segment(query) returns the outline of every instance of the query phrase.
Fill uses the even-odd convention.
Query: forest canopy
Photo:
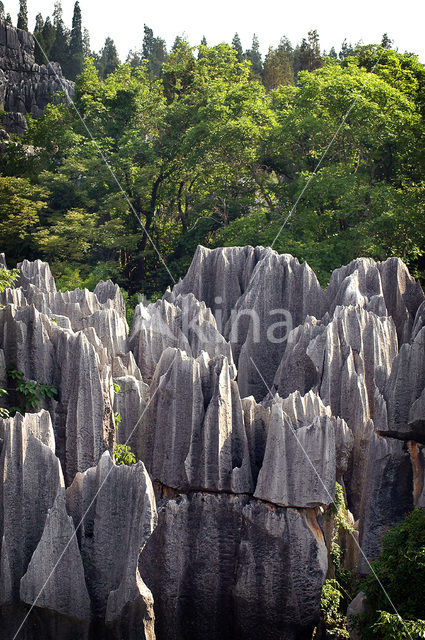
[[[113,63],[107,74],[97,55],[85,57],[76,83],[74,104],[66,106],[59,96],[47,108],[43,117],[35,120],[28,116],[29,129],[16,145],[3,145],[0,198],[0,233],[11,264],[21,259],[41,257],[49,261],[62,286],[92,286],[100,278],[112,277],[131,294],[142,291],[151,296],[185,273],[197,245],[273,245],[277,251],[291,253],[310,264],[324,285],[333,269],[361,255],[381,260],[394,255],[402,258],[417,277],[424,273],[425,199],[425,68],[414,55],[391,51],[389,39],[380,46],[350,46],[344,43],[340,53],[321,54],[316,31],[294,48],[284,37],[278,48],[270,50],[263,64],[256,41],[245,54],[236,33],[232,45],[190,47],[181,37],[168,54],[164,42],[146,27],[142,50],[130,54],[126,64]],[[283,229],[283,223],[309,179],[309,185]],[[338,134],[319,168],[318,163],[337,130]],[[167,270],[153,245],[157,247],[167,266]]]

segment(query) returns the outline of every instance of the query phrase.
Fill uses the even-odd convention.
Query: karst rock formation
[[[64,78],[60,65],[54,61],[41,65],[36,64],[34,54],[36,44],[32,35],[26,31],[15,28],[0,19],[0,110],[7,112],[1,118],[0,128],[4,128],[11,133],[22,133],[28,128],[24,114],[28,113],[35,117],[41,116],[45,108],[55,94],[60,91],[69,97],[74,95],[74,83]]]
[[[154,304],[138,304],[130,332],[121,291],[111,282],[100,282],[94,291],[58,292],[48,265],[40,261],[20,263],[20,281],[0,295],[0,388],[11,387],[8,368],[22,371],[27,379],[55,387],[59,391],[33,412],[0,421],[0,623],[4,640],[17,637],[29,640],[259,640],[308,640],[318,621],[321,591],[328,570],[329,524],[325,522],[335,495],[335,482],[341,483],[357,530],[346,548],[352,567],[367,573],[369,560],[379,555],[382,533],[416,506],[425,507],[425,301],[423,291],[400,260],[393,258],[381,263],[361,258],[335,271],[324,290],[308,265],[267,248],[237,247],[212,250],[199,246],[186,276]],[[116,466],[112,453],[116,444],[130,444],[138,463]],[[4,408],[16,404],[14,388],[2,400]]]

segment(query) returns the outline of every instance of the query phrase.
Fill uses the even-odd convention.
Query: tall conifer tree
[[[239,36],[237,32],[235,34],[232,41],[232,47],[236,50],[238,62],[242,62],[244,57],[243,52],[242,44]]]
[[[70,44],[69,48],[70,58],[68,69],[68,74],[70,79],[75,80],[81,71],[82,70],[83,54],[83,43],[82,24],[81,11],[78,0],[75,3],[72,24],[72,28],[70,38]]]
[[[56,0],[53,15],[53,23],[55,30],[55,39],[51,49],[50,56],[52,61],[58,62],[60,64],[65,75],[68,75],[69,71],[69,55],[68,32],[63,21],[63,12],[60,0]]]
[[[43,36],[44,20],[40,12],[36,17],[36,21],[34,30],[33,34],[36,41],[34,54],[36,63],[41,65],[46,63],[46,61],[43,52],[46,48]]]
[[[257,36],[254,33],[251,49],[246,52],[246,57],[251,63],[251,74],[254,79],[261,79],[262,75],[263,66],[262,65],[262,57],[260,51],[259,41]]]
[[[20,4],[20,6],[17,23],[17,28],[27,31],[28,31],[28,19],[27,0],[20,0],[19,6]]]
[[[115,44],[112,38],[108,37],[107,36],[104,46],[97,57],[96,63],[99,73],[100,77],[104,79],[111,73],[119,66],[120,62]]]

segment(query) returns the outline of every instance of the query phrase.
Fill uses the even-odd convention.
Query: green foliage
[[[130,466],[136,463],[136,459],[134,454],[131,449],[128,445],[119,444],[114,447],[113,454],[116,465],[126,465]]]
[[[425,611],[425,607],[423,595],[425,587],[425,512],[416,508],[404,521],[384,534],[382,541],[383,548],[380,557],[372,563],[374,572],[369,574],[361,586],[366,595],[367,613],[361,617],[360,627],[364,640],[376,638],[403,638],[408,636],[400,615],[408,630],[412,628],[415,638],[423,638]],[[379,582],[382,584],[400,616],[396,616]]]
[[[116,427],[117,431],[122,421],[122,417],[120,413],[116,412],[114,414],[115,429]]]
[[[17,28],[27,31],[28,31],[28,19],[27,0],[20,0],[19,5],[19,12],[17,22]]]
[[[329,513],[333,516],[337,532],[344,531],[350,534],[354,532],[353,528],[350,524],[347,518],[347,510],[345,502],[344,490],[340,483],[336,482],[335,485],[335,496],[334,500],[329,509]]]
[[[0,292],[6,291],[4,290],[13,286],[19,276],[19,270],[17,269],[8,270],[0,266]],[[8,409],[0,407],[0,418],[7,418],[11,415]],[[0,399],[8,395],[8,391],[0,387]]]
[[[6,371],[9,382],[14,385],[13,391],[16,393],[20,406],[13,407],[9,408],[9,414],[13,416],[17,412],[23,414],[27,412],[34,411],[40,407],[43,400],[52,399],[58,394],[58,390],[54,386],[43,384],[37,381],[26,380],[25,375],[22,371],[7,367]]]
[[[339,640],[345,638],[349,638],[349,633],[346,626],[346,617],[342,612],[346,600],[344,595],[341,591],[339,582],[334,579],[328,579],[323,586],[321,600],[321,616],[326,629],[326,637],[334,638]]]
[[[10,288],[15,283],[19,276],[19,269],[10,269],[10,270],[0,267],[0,292],[3,292],[6,288]]]
[[[321,602],[321,624],[326,633],[325,637],[329,637],[341,640],[350,636],[347,627],[346,609],[353,597],[355,584],[354,574],[343,567],[343,552],[340,545],[341,534],[351,534],[355,531],[348,521],[343,487],[337,482],[335,486],[335,496],[334,501],[327,510],[325,516],[328,520],[332,519],[334,525],[329,554],[334,572],[335,578],[327,579],[323,587]]]
[[[322,58],[317,33],[313,31],[295,51],[285,37],[267,56],[263,69],[254,72],[253,55],[259,48],[256,40],[245,60],[237,37],[232,45],[200,46],[198,54],[180,37],[169,55],[157,56],[158,39],[146,25],[143,48],[120,67],[111,40],[100,57],[86,60],[76,83],[75,102],[94,139],[90,137],[73,108],[59,103],[49,105],[42,119],[30,120],[25,142],[35,148],[30,156],[21,145],[8,145],[2,156],[0,211],[0,235],[12,260],[42,256],[50,261],[61,287],[93,287],[100,273],[112,278],[128,292],[130,320],[135,293],[142,291],[149,297],[170,285],[170,278],[150,240],[154,241],[175,279],[184,274],[197,245],[269,245],[309,263],[325,286],[332,270],[363,254],[379,260],[400,255],[415,276],[421,276],[425,265],[425,68],[416,58],[387,49],[345,46],[343,56]],[[283,230],[282,224],[308,181],[309,185]],[[339,127],[338,135],[316,172],[317,164]],[[60,5],[55,9],[55,28],[62,23]],[[37,31],[43,35],[48,21],[37,20]],[[104,161],[110,163],[122,191]],[[339,126],[351,105],[349,117]]]
[[[99,75],[103,79],[105,79],[118,68],[120,62],[115,44],[112,38],[107,37],[104,45],[99,54],[94,57],[95,62]]]
[[[409,620],[404,620],[399,616],[395,614],[391,614],[385,611],[378,611],[379,617],[373,628],[375,635],[374,637],[382,638],[386,640],[420,640],[425,638],[425,620],[420,620],[411,621]]]
[[[83,47],[83,41],[82,22],[81,11],[78,0],[75,2],[70,39],[69,52],[70,58],[68,64],[68,77],[74,81],[81,71],[84,56]]]
[[[274,89],[281,85],[289,85],[294,83],[294,75],[289,56],[283,45],[281,45],[276,49],[270,47],[264,62],[263,75],[263,82],[266,89],[269,90]]]
[[[0,407],[0,418],[5,419],[9,418],[10,417],[10,413],[8,409],[3,407]],[[8,395],[8,392],[4,389],[0,388],[0,399]]]
[[[0,236],[2,240],[2,249],[12,262],[32,257],[35,246],[33,233],[38,225],[40,213],[44,210],[46,201],[46,191],[40,187],[34,186],[28,178],[0,176]]]

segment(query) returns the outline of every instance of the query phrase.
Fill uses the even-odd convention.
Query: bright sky
[[[171,46],[176,35],[186,34],[191,44],[196,45],[205,34],[209,45],[230,41],[237,30],[240,35],[244,49],[249,48],[254,32],[259,36],[262,52],[266,52],[269,45],[277,45],[282,35],[286,35],[294,44],[300,41],[310,29],[318,29],[322,48],[328,50],[333,44],[338,50],[344,38],[353,43],[361,40],[365,43],[380,43],[383,32],[387,32],[401,52],[408,51],[418,54],[421,61],[425,63],[425,40],[424,36],[425,0],[377,0],[357,0],[349,2],[338,0],[302,0],[298,2],[285,2],[281,0],[216,0],[212,2],[202,2],[198,0],[152,0],[148,2],[137,2],[133,0],[80,0],[84,25],[90,30],[92,49],[100,50],[106,36],[112,37],[117,45],[121,58],[125,59],[129,50],[140,48],[143,35],[143,24],[147,24]],[[54,0],[28,0],[30,28],[33,28],[35,15],[40,11],[44,17],[52,13]],[[11,13],[15,25],[20,0],[4,0],[6,12]],[[71,25],[74,0],[62,0],[66,25]]]

